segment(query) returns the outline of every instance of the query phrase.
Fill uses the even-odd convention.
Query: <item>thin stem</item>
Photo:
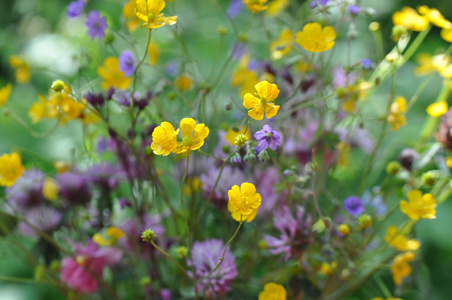
[[[203,150],[198,149],[198,153],[199,152],[205,155],[221,161],[223,162],[225,161],[221,158],[217,157],[213,155],[202,151]]]
[[[155,244],[155,242],[153,241],[149,242],[160,252],[171,260],[182,272],[186,277],[195,282],[193,278],[188,274],[184,267],[183,267],[168,253]]]

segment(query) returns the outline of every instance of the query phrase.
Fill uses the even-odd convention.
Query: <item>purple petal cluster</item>
[[[221,240],[215,239],[210,239],[202,242],[195,242],[191,250],[192,260],[187,259],[187,264],[193,267],[196,278],[201,278],[207,275],[216,267],[223,252],[225,245]],[[213,296],[221,295],[230,290],[231,290],[230,286],[233,280],[237,277],[238,273],[235,262],[235,259],[228,248],[225,254],[224,259],[220,267],[207,278],[204,278],[198,282],[197,289],[203,293],[208,293]],[[193,276],[193,271],[189,271],[189,275]]]
[[[347,211],[353,216],[357,216],[361,214],[365,211],[361,198],[357,196],[350,196],[344,200],[344,206]]]
[[[13,209],[18,209],[22,210],[26,209],[43,204],[45,200],[42,193],[43,184],[45,179],[45,174],[37,169],[33,169],[24,171],[21,177],[16,181],[14,185],[6,189],[6,198]]]
[[[77,1],[73,1],[68,5],[67,10],[67,16],[70,18],[75,18],[81,15],[85,7],[86,3],[86,1],[84,0],[75,0]]]
[[[105,35],[105,31],[107,27],[106,21],[106,17],[101,17],[101,15],[99,11],[90,11],[88,15],[85,23],[88,29],[88,35],[92,38],[90,39],[94,39],[97,37],[98,39],[102,39]]]
[[[125,76],[128,77],[132,75],[135,70],[137,62],[133,55],[130,51],[123,51],[119,57],[119,70],[124,73]]]
[[[305,216],[305,211],[303,207],[298,205],[296,207],[296,214],[294,219],[288,206],[284,205],[274,213],[273,224],[275,228],[279,230],[280,234],[279,239],[269,235],[265,235],[264,239],[268,246],[270,253],[275,255],[282,254],[285,261],[293,257],[297,257],[301,256],[308,245],[309,245],[311,236],[311,216]]]
[[[271,128],[269,125],[264,125],[262,130],[259,131],[254,134],[254,136],[259,142],[259,150],[261,151],[266,150],[269,146],[272,150],[276,150],[276,149],[281,143],[281,139],[279,133]]]
[[[351,15],[355,16],[359,14],[360,10],[360,7],[357,5],[349,5],[348,7],[348,11]]]
[[[92,195],[92,187],[90,181],[90,177],[86,175],[75,172],[66,172],[57,176],[56,180],[60,189],[60,195],[64,201],[65,200],[67,204],[72,205],[82,205],[90,202]]]
[[[227,14],[233,19],[238,16],[242,9],[242,6],[243,0],[231,0],[229,4],[229,6],[227,10]]]
[[[22,233],[29,236],[38,236],[37,230],[43,231],[48,233],[55,229],[59,224],[62,217],[62,213],[53,208],[41,205],[36,207],[31,208],[24,213],[24,217],[27,221],[27,223],[23,222],[19,223],[19,228]],[[27,224],[34,225],[31,227]]]

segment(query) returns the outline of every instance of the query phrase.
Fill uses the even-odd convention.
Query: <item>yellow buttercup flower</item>
[[[319,272],[327,276],[329,276],[333,274],[335,269],[337,268],[337,261],[334,261],[330,264],[329,264],[325,262],[322,263]]]
[[[279,90],[276,84],[271,84],[267,81],[263,81],[256,84],[255,88],[257,92],[256,97],[249,93],[244,96],[243,104],[246,109],[250,109],[247,114],[252,118],[256,120],[262,120],[265,112],[266,117],[270,119],[276,115],[278,111],[280,106],[276,105],[272,102],[277,98],[279,94]]]
[[[236,145],[236,140],[237,136],[242,135],[246,135],[244,136],[248,139],[246,140],[250,140],[251,136],[250,130],[249,129],[248,131],[246,126],[242,126],[242,128],[237,132],[230,128],[228,130],[225,136],[226,141],[227,141],[232,145]],[[245,132],[246,129],[246,134]]]
[[[411,190],[407,195],[409,202],[402,200],[400,203],[400,207],[401,211],[409,217],[414,220],[419,220],[419,218],[432,219],[436,219],[436,199],[431,194],[427,193],[423,195],[421,191],[417,190]]]
[[[259,295],[258,300],[286,300],[286,295],[287,293],[285,289],[282,285],[275,283],[271,282],[266,284],[265,283],[264,289]]]
[[[135,31],[140,25],[140,21],[137,17],[135,13],[136,7],[136,0],[129,0],[123,7],[122,13],[124,17],[125,17],[127,21],[126,25],[127,29],[131,32]]]
[[[205,138],[209,135],[209,131],[208,127],[203,124],[196,124],[195,120],[191,118],[183,118],[180,123],[180,129],[182,136],[182,141],[176,143],[176,147],[173,150],[174,153],[179,154],[187,152],[189,155],[191,151],[196,150],[203,146]]]
[[[243,2],[252,13],[258,13],[269,8],[265,5],[267,1],[268,0],[243,0]]]
[[[412,8],[408,7],[404,7],[401,11],[398,11],[393,14],[392,18],[394,25],[401,26],[409,30],[416,31],[421,31],[425,29],[429,26],[429,20],[427,17],[419,15],[417,11]]]
[[[153,66],[157,65],[158,60],[160,56],[160,52],[159,48],[157,44],[153,42],[150,42],[148,49],[149,59],[149,63]]]
[[[448,66],[451,61],[450,57],[443,54],[440,54],[433,56],[427,53],[424,53],[417,55],[416,60],[420,65],[415,69],[415,75],[420,76],[428,75],[436,71],[440,73]]]
[[[349,234],[350,232],[350,228],[348,224],[340,224],[338,227],[338,231],[344,236]]]
[[[446,19],[444,17],[437,9],[433,8],[429,8],[428,6],[424,5],[418,8],[419,13],[427,18],[429,22],[433,23],[432,24],[441,28],[452,28],[452,23]]]
[[[448,105],[446,101],[441,101],[439,102],[430,104],[427,108],[426,110],[429,115],[435,117],[439,117],[445,114],[448,110]]]
[[[47,199],[53,201],[57,199],[59,188],[56,182],[53,178],[46,178],[44,181],[42,191],[43,196]]]
[[[452,28],[443,28],[440,33],[442,38],[446,41],[450,43],[452,43]]]
[[[322,28],[321,24],[317,22],[309,23],[304,26],[302,31],[296,32],[296,42],[307,51],[315,52],[322,52],[330,49],[335,45],[336,34],[333,27],[327,26]]]
[[[30,82],[31,76],[30,66],[28,64],[23,58],[17,55],[13,55],[9,57],[9,63],[15,70],[15,77],[17,82],[20,83],[26,83]]]
[[[8,187],[14,184],[18,178],[23,174],[24,168],[22,164],[20,155],[15,152],[11,154],[5,154],[0,157],[0,186],[6,186]]]
[[[127,89],[130,85],[131,81],[129,77],[126,77],[124,73],[119,70],[119,59],[115,57],[107,57],[104,62],[104,65],[97,68],[97,72],[99,76],[103,79],[101,85],[103,89],[108,90],[111,86],[119,89]]]
[[[384,299],[384,298],[379,297],[375,297],[375,298],[370,299],[373,300],[404,300],[400,298],[396,298],[392,297]]]
[[[167,156],[172,152],[176,145],[177,140],[177,136],[179,129],[175,131],[173,126],[168,122],[162,122],[161,125],[156,127],[152,133],[152,137],[153,141],[151,145],[151,149],[153,150],[154,154],[159,155]]]
[[[281,30],[280,35],[278,40],[272,42],[270,46],[270,50],[272,58],[276,60],[285,56],[292,51],[294,43],[294,34],[290,29],[286,28],[286,29]]]
[[[412,269],[408,263],[409,262],[413,261],[415,258],[415,254],[412,252],[405,252],[407,253],[400,254],[395,257],[392,264],[391,265],[391,272],[393,277],[394,283],[399,287],[402,283],[403,279],[411,274],[412,270]]]
[[[174,79],[174,86],[177,90],[184,91],[189,91],[192,89],[193,85],[193,80],[187,75],[183,74]]]
[[[398,96],[391,105],[390,108],[390,112],[387,118],[387,121],[391,126],[393,130],[398,130],[403,126],[406,124],[406,118],[403,114],[406,112],[407,106],[407,102],[405,98],[401,96]]]
[[[0,89],[0,106],[4,105],[6,103],[10,96],[12,88],[12,86],[9,82],[7,85]]]
[[[107,247],[116,245],[117,241],[125,236],[125,233],[120,229],[116,227],[111,227],[107,228],[104,235],[97,233],[92,238],[94,242],[100,246]]]
[[[396,226],[392,225],[388,227],[384,240],[390,245],[400,251],[414,251],[420,248],[420,243],[419,241],[415,239],[409,240],[407,236],[406,235],[401,233]]]
[[[136,16],[145,23],[141,26],[146,27],[150,30],[166,25],[174,25],[177,21],[177,16],[166,17],[161,12],[165,7],[165,0],[136,0]]]
[[[268,8],[266,11],[266,15],[271,16],[276,16],[280,14],[289,4],[289,0],[273,0],[268,4]]]
[[[251,183],[245,182],[242,183],[240,189],[238,185],[234,185],[228,192],[229,201],[228,202],[228,209],[231,213],[232,218],[237,221],[241,221],[239,220],[250,222],[255,218],[258,209],[261,203],[261,195],[256,192],[256,187]]]

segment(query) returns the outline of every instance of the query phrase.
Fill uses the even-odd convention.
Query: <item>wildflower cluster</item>
[[[439,10],[425,6],[402,8],[392,14],[393,27],[390,34],[375,19],[375,10],[359,1],[317,0],[308,1],[276,0],[209,0],[199,4],[178,0],[122,0],[107,4],[94,0],[77,0],[52,7],[52,13],[38,11],[32,19],[21,4],[11,6],[14,17],[4,37],[19,40],[5,48],[10,67],[0,77],[0,118],[5,135],[0,146],[0,243],[4,249],[12,248],[15,259],[23,258],[34,278],[22,278],[5,269],[0,280],[21,283],[35,280],[47,285],[62,299],[257,299],[262,300],[371,298],[402,299],[416,289],[416,282],[409,277],[432,251],[421,244],[433,238],[414,230],[420,221],[434,229],[436,219],[447,218],[439,206],[452,195],[452,111],[448,104],[452,83],[452,24]],[[441,47],[431,53],[418,53],[431,38]]]

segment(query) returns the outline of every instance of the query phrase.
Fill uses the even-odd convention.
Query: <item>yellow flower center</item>
[[[154,22],[156,17],[154,13],[152,13],[152,12],[148,14],[148,22]]]
[[[186,136],[182,138],[182,144],[185,146],[189,146],[193,144],[193,141],[192,136]]]

